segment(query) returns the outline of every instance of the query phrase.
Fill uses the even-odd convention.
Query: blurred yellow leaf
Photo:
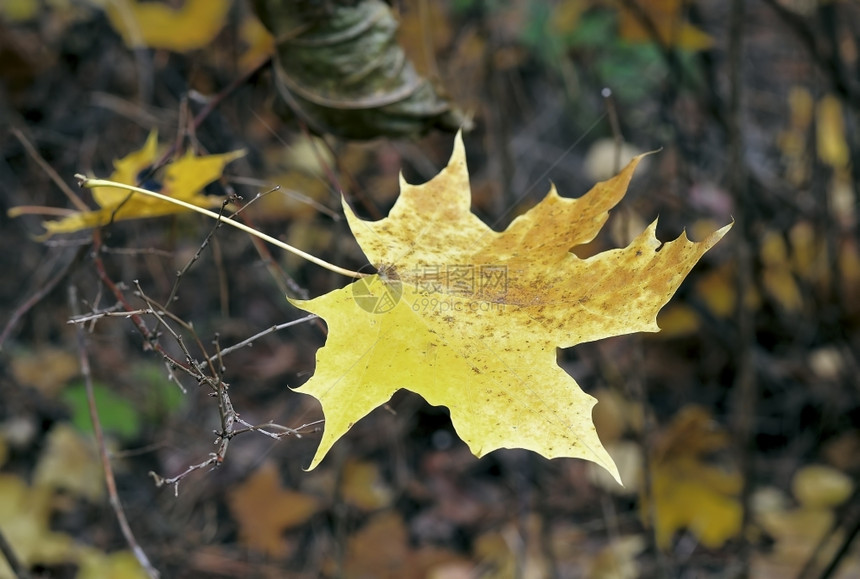
[[[790,116],[790,126],[800,130],[805,131],[810,127],[813,116],[814,101],[812,95],[808,89],[802,86],[795,86],[790,89],[788,97]]]
[[[149,577],[130,551],[121,551],[109,554],[104,554],[94,550],[87,550],[80,558],[80,567],[75,579],[145,579]]]
[[[835,169],[844,168],[849,164],[850,153],[845,134],[845,124],[840,100],[835,95],[826,95],[818,103],[816,110],[816,134],[818,155],[822,162],[829,165]]]
[[[619,37],[631,42],[649,43],[658,40],[663,46],[671,46],[692,51],[706,50],[715,44],[713,38],[703,31],[683,19],[684,0],[649,0],[645,2],[636,2],[641,12],[632,10],[624,3],[619,4]],[[643,24],[642,19],[643,14],[649,19],[659,38],[654,38],[653,31]]]
[[[271,57],[274,53],[274,40],[272,36],[269,32],[256,17],[251,14],[247,14],[242,21],[239,30],[239,37],[246,46],[239,59],[238,68],[242,71],[249,71],[255,68]]]
[[[438,74],[435,58],[435,52],[446,49],[451,42],[453,34],[445,2],[426,2],[419,9],[417,1],[397,5],[400,9],[398,16],[399,26],[396,37],[406,56],[413,63],[419,75],[432,77]]]
[[[738,498],[743,483],[740,473],[732,469],[725,469],[706,461],[708,454],[725,448],[728,444],[728,437],[722,429],[716,426],[707,412],[700,407],[687,407],[679,413],[668,427],[655,447],[651,461],[653,505],[656,513],[656,534],[658,547],[668,549],[676,532],[684,528],[696,535],[703,545],[709,548],[718,548],[741,531],[742,513]],[[644,495],[640,504],[643,520],[647,521],[652,498]]]
[[[326,144],[324,140],[318,137],[307,137],[303,136],[296,139],[290,146],[285,148],[280,147],[276,150],[287,168],[312,176],[324,178],[331,169],[337,162],[332,151]]]
[[[57,233],[66,233],[103,226],[117,221],[161,216],[189,211],[172,203],[113,187],[95,187],[91,192],[100,209],[93,211],[72,212],[60,220],[42,222],[47,232],[40,239],[45,239]],[[165,167],[160,193],[202,207],[214,207],[221,204],[222,198],[204,195],[201,191],[205,186],[219,178],[226,164],[245,155],[243,149],[225,154],[196,157],[190,152]],[[157,134],[152,132],[141,150],[132,153],[114,162],[115,169],[109,179],[124,184],[137,185],[140,175],[156,161],[158,155]],[[8,214],[15,217],[26,213],[13,207]]]
[[[728,317],[734,313],[736,306],[734,267],[725,266],[705,273],[695,283],[696,293],[705,303],[710,311],[718,317]]]
[[[800,469],[792,479],[792,492],[797,499],[804,507],[817,508],[830,508],[838,506],[847,500],[854,490],[854,484],[851,477],[840,471],[831,467],[823,465],[809,465]]]
[[[789,229],[789,238],[791,249],[792,266],[798,276],[807,281],[817,281],[826,286],[829,282],[830,271],[828,265],[826,241],[817,235],[813,226],[808,221],[800,221]]]
[[[281,556],[285,553],[286,547],[282,534],[284,530],[305,524],[321,507],[320,501],[315,497],[283,488],[276,466],[271,462],[265,462],[243,483],[237,486],[228,493],[228,503],[231,511],[239,526],[239,540],[245,546],[273,557]]]
[[[49,524],[51,511],[52,491],[45,487],[29,488],[23,480],[13,475],[0,474],[0,529],[16,554],[24,565],[29,566],[36,564],[55,564],[74,560],[75,547],[71,538],[64,534],[50,531]],[[0,578],[6,579],[14,577],[4,558],[0,556]]]
[[[40,13],[40,3],[36,0],[3,0],[0,4],[0,18],[12,23],[23,22],[33,19]]]
[[[696,332],[699,327],[699,316],[693,308],[683,303],[678,303],[669,305],[658,314],[657,322],[661,329],[661,331],[657,336],[662,339],[676,338],[690,335]]]
[[[793,185],[800,186],[808,180],[811,166],[809,155],[809,128],[812,122],[814,107],[814,100],[809,90],[801,86],[793,86],[788,93],[789,121],[788,127],[780,133],[777,143],[784,157],[788,179]]]
[[[543,527],[542,518],[533,514],[526,519],[526,533],[522,532],[521,528],[514,523],[509,523],[497,531],[491,531],[481,536],[475,541],[474,554],[480,562],[478,575],[482,579],[506,579],[512,577],[522,577],[527,579],[548,577],[550,573],[546,553],[542,547]]]
[[[360,509],[369,511],[379,509],[390,505],[393,499],[393,492],[383,479],[376,463],[353,460],[349,460],[345,465],[341,485],[341,494],[345,502]]]
[[[605,444],[617,441],[627,431],[628,421],[628,414],[632,411],[631,406],[623,396],[614,389],[602,388],[593,393],[598,402],[592,413],[592,418],[601,441]]]
[[[600,468],[594,463],[587,463],[589,481],[596,486],[610,493],[621,496],[636,495],[640,488],[640,483],[643,473],[643,459],[640,445],[632,441],[623,440],[612,442],[606,442],[605,447],[617,466],[621,477],[624,482],[624,486],[619,485],[605,469]]]
[[[592,579],[635,579],[640,576],[640,567],[635,558],[646,549],[646,541],[640,536],[626,536],[613,540],[611,544],[601,550],[593,562],[588,577]]]
[[[834,519],[834,515],[832,511],[825,509],[795,509],[784,511],[768,511],[758,515],[758,522],[776,541],[774,548],[767,558],[787,566],[785,576],[794,576],[808,559],[816,545],[832,526]]]
[[[57,423],[48,435],[46,446],[40,455],[34,472],[34,485],[54,489],[63,489],[77,496],[85,498],[96,503],[103,497],[105,489],[102,466],[93,443],[82,436],[74,427],[66,423]]]
[[[35,388],[48,397],[52,397],[65,386],[68,381],[79,373],[79,364],[76,356],[57,348],[44,347],[31,352],[23,352],[15,354],[10,361],[11,370],[16,380],[23,385]]]
[[[772,298],[787,312],[797,312],[802,308],[803,302],[800,290],[792,273],[792,265],[789,258],[787,245],[782,234],[774,231],[769,231],[763,236],[760,247],[760,255],[765,268],[762,274],[762,281],[765,289]]]
[[[107,7],[107,16],[112,26],[122,37],[126,45],[131,48],[156,48],[184,52],[204,47],[213,41],[224,25],[231,5],[230,0],[184,0],[177,10],[165,1],[143,2],[136,0],[109,0]]]
[[[850,170],[847,166],[835,170],[827,190],[827,202],[830,215],[832,219],[831,227],[845,231],[852,231],[856,220],[856,204],[854,194],[854,187]]]
[[[585,0],[565,0],[554,6],[550,23],[554,31],[561,34],[573,33],[579,25],[582,16],[591,6],[592,2]]]
[[[853,483],[850,478],[838,470],[822,465],[812,465],[800,468],[792,480],[792,491],[801,506],[795,509],[786,509],[787,501],[773,501],[764,508],[757,508],[756,522],[776,541],[769,553],[755,555],[753,567],[755,577],[777,577],[796,576],[812,555],[823,538],[828,537],[818,553],[816,561],[831,561],[845,534],[841,529],[831,533],[837,517],[833,509],[846,500],[853,490]],[[856,577],[860,571],[860,559],[856,554],[847,556],[840,564],[838,577]]]

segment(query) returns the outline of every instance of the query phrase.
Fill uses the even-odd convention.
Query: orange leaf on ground
[[[282,535],[285,530],[305,524],[321,507],[320,501],[315,497],[283,488],[276,466],[270,462],[266,462],[253,473],[246,481],[229,492],[228,499],[230,509],[238,523],[240,541],[248,548],[265,553],[273,557],[284,556],[286,549],[286,545]]]

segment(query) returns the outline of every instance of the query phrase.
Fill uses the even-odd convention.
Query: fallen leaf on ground
[[[267,462],[260,467],[243,483],[235,487],[228,495],[228,503],[231,511],[239,526],[239,538],[241,543],[251,549],[276,557],[284,555],[287,548],[282,534],[287,529],[299,526],[307,522],[322,507],[318,498],[309,495],[283,488],[275,463]]]
[[[821,541],[826,537],[816,559],[819,565],[832,560],[844,537],[844,529],[832,529],[837,517],[834,508],[846,501],[853,490],[853,481],[845,474],[833,468],[822,465],[807,465],[796,472],[791,483],[792,491],[800,506],[796,508],[786,508],[787,500],[775,501],[757,506],[756,521],[776,541],[773,549],[766,554],[757,553],[753,561],[753,569],[756,577],[775,577],[796,576],[807,563]],[[841,578],[856,577],[860,571],[860,558],[855,553],[848,554],[840,563],[836,576]]]
[[[653,504],[651,497],[643,496],[640,505],[643,520],[648,521],[652,503],[656,518],[656,536],[658,547],[668,549],[676,532],[685,528],[694,534],[708,548],[718,548],[741,531],[742,513],[738,498],[743,479],[737,470],[726,469],[706,461],[707,455],[728,447],[728,437],[724,430],[715,425],[708,413],[700,407],[688,407],[681,411],[669,426],[655,448],[651,463]]]
[[[182,52],[201,48],[211,43],[224,25],[231,5],[231,0],[184,0],[179,8],[172,7],[170,3],[162,1],[150,2],[140,2],[136,0],[108,0],[107,7],[108,18],[114,28],[122,37],[126,45],[131,48],[159,48]]]
[[[729,230],[727,225],[701,242],[690,242],[683,233],[677,240],[662,244],[655,238],[655,221],[628,246],[581,260],[569,249],[592,240],[606,221],[609,211],[624,195],[639,158],[634,159],[618,176],[599,184],[580,199],[561,198],[553,188],[544,200],[501,232],[493,231],[469,210],[471,198],[462,137],[457,137],[449,165],[426,185],[411,185],[401,180],[401,194],[387,218],[374,222],[360,220],[347,205],[343,206],[353,234],[378,273],[310,301],[291,300],[296,306],[324,317],[329,329],[326,345],[317,352],[315,375],[297,390],[320,400],[327,421],[322,440],[309,468],[317,466],[335,442],[359,420],[403,388],[416,392],[431,404],[448,406],[454,428],[477,457],[499,448],[526,448],[548,457],[574,457],[595,461],[618,479],[618,471],[598,439],[590,414],[595,403],[556,362],[557,349],[616,335],[659,329],[654,318],[701,256]]]
[[[240,71],[250,71],[261,65],[265,61],[270,58],[274,52],[274,40],[272,36],[259,20],[254,16],[249,14],[244,17],[240,26],[239,33],[240,39],[245,43],[246,47],[239,58],[238,67]]]
[[[782,234],[774,231],[769,231],[763,236],[760,246],[760,254],[763,264],[762,281],[765,289],[770,295],[785,311],[795,313],[800,311],[803,305],[803,300],[800,289],[796,282],[792,270],[788,247]]]
[[[371,518],[365,526],[349,537],[343,567],[343,576],[356,578],[403,579],[416,579],[430,577],[445,577],[444,573],[458,570],[464,562],[463,558],[451,552],[431,546],[425,546],[414,549],[410,546],[406,527],[401,516],[397,512],[387,511],[378,514]]]
[[[52,490],[46,487],[29,488],[24,481],[14,475],[0,474],[0,529],[13,550],[24,565],[28,567],[37,563],[47,565],[60,563],[74,560],[74,543],[68,535],[51,531],[49,525],[51,513]],[[4,558],[0,556],[0,577],[14,577]]]
[[[66,423],[58,423],[48,434],[46,445],[39,456],[34,475],[34,485],[56,489],[63,489],[79,497],[85,498],[95,503],[103,497],[105,492],[103,470],[93,440],[84,438],[74,427]]]
[[[511,577],[522,577],[526,579],[537,579],[550,576],[550,563],[547,559],[547,552],[543,546],[542,540],[544,536],[542,529],[544,523],[538,515],[532,514],[523,521],[524,525],[510,522],[497,531],[491,531],[480,536],[475,540],[474,553],[475,557],[479,562],[477,575],[483,579],[505,579]]]
[[[825,95],[818,103],[816,109],[816,128],[817,150],[820,160],[824,163],[829,165],[835,169],[840,169],[846,167],[850,160],[851,153],[846,137],[842,107],[840,99],[833,95]]]
[[[708,49],[714,44],[713,38],[705,32],[689,23],[683,18],[684,0],[650,0],[646,2],[637,2],[633,4],[637,9],[633,10],[625,2],[621,5],[619,21],[619,37],[631,42],[658,42],[664,46],[696,51]]]
[[[36,0],[4,0],[0,5],[0,19],[13,23],[26,22],[35,18],[40,14],[41,8],[40,3]]]
[[[64,387],[69,380],[79,374],[79,362],[75,355],[56,348],[46,347],[30,352],[21,352],[12,356],[10,362],[11,369],[15,379],[23,385],[38,389],[45,396],[52,397]]]
[[[80,568],[75,579],[146,579],[150,576],[145,572],[135,557],[130,551],[121,551],[109,554],[101,553],[93,549],[87,549],[80,556]]]
[[[854,489],[854,483],[848,475],[834,468],[823,465],[808,465],[797,471],[792,480],[792,493],[803,506],[811,508],[833,508],[848,500]]]
[[[66,233],[103,226],[117,221],[161,216],[189,211],[177,205],[148,196],[113,187],[94,187],[91,192],[100,210],[72,212],[60,220],[42,222],[47,232],[39,238],[44,240],[58,233]],[[204,195],[202,189],[220,177],[225,166],[230,162],[243,156],[245,152],[241,150],[223,154],[196,157],[191,151],[165,167],[162,183],[145,184],[161,193],[200,207],[215,207],[221,204],[222,198]],[[114,162],[115,169],[109,180],[130,185],[137,185],[140,177],[156,160],[158,155],[157,133],[153,131],[149,136],[143,148]],[[8,211],[12,218],[26,213],[19,208],[13,208]]]
[[[394,495],[391,489],[385,482],[376,463],[352,460],[345,463],[341,486],[341,495],[346,503],[363,510],[371,511],[389,506],[393,500]]]
[[[640,567],[636,561],[636,557],[646,549],[646,543],[643,537],[634,535],[621,537],[612,541],[612,543],[600,551],[593,561],[588,577],[592,579],[635,579],[640,576]]]

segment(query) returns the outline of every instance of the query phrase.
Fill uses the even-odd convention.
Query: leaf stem
[[[363,278],[364,274],[340,267],[312,255],[237,221],[228,218],[224,219],[216,213],[187,202],[145,189],[109,180],[89,178],[77,173],[75,177],[81,187],[91,188],[98,187],[113,187],[145,195],[186,208],[227,224],[259,238],[275,246],[292,253],[310,262],[341,275],[354,278]]]

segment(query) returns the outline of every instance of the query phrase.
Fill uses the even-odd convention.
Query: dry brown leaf
[[[321,509],[320,500],[315,497],[283,488],[277,468],[273,462],[266,462],[255,471],[247,480],[230,491],[227,498],[230,509],[239,526],[239,541],[248,548],[276,557],[286,555],[286,545],[282,534],[285,530],[302,525]]]
[[[344,563],[343,576],[358,579],[422,579],[443,573],[447,570],[459,571],[464,560],[453,553],[433,547],[422,547],[416,550],[410,547],[406,528],[401,516],[389,510],[375,515],[364,527],[348,538],[346,555]]]

